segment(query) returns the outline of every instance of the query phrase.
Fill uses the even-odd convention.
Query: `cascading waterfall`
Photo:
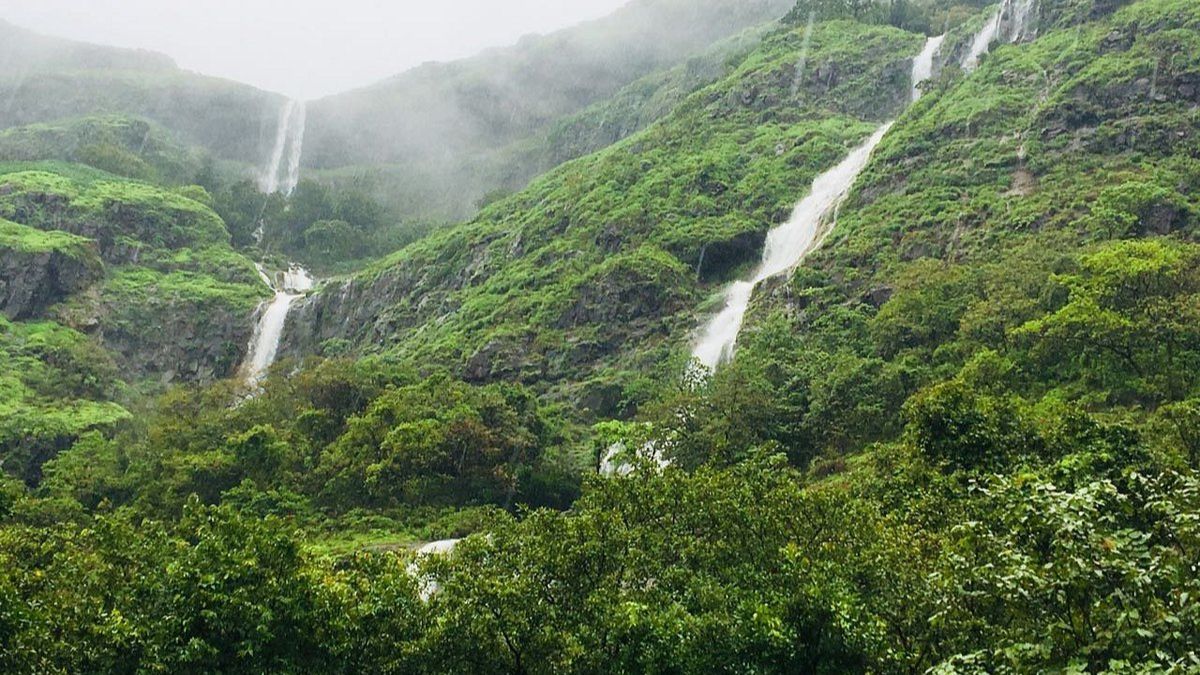
[[[250,343],[247,359],[243,367],[243,377],[248,384],[257,385],[265,375],[268,369],[275,361],[288,314],[294,302],[304,297],[315,286],[315,281],[304,268],[294,264],[278,275],[280,283],[276,284],[266,272],[261,264],[255,264],[260,276],[267,285],[275,291],[275,296],[265,304]]]
[[[280,111],[274,145],[267,164],[262,171],[259,178],[260,189],[267,194],[281,192],[291,195],[299,181],[304,138],[306,129],[306,106],[302,101],[287,100]],[[285,154],[287,159],[286,173],[284,165]]]
[[[1033,38],[1035,31],[1031,29],[1036,0],[1008,0],[1007,4],[1010,10],[1009,15],[1010,19],[1006,34],[1008,42],[1013,43]]]
[[[306,130],[306,105],[302,102],[297,102],[295,106],[296,110],[291,128],[290,150],[287,177],[282,186],[282,191],[289,196],[293,193],[299,182],[304,138]]]
[[[254,386],[259,383],[276,357],[288,315],[293,304],[314,287],[315,281],[304,268],[293,263],[279,275],[280,283],[276,283],[260,264],[255,265],[265,284],[275,292],[275,296],[260,307],[261,314],[252,339],[243,371],[246,382]],[[291,196],[299,181],[306,124],[306,107],[302,101],[288,100],[281,108],[274,146],[268,163],[260,176],[259,186],[265,194],[281,192]],[[261,221],[254,234],[256,242],[262,246],[263,228]],[[287,157],[286,173],[280,181],[285,153]]]
[[[754,289],[761,282],[784,273],[798,265],[818,243],[823,224],[847,195],[855,180],[865,167],[872,153],[892,124],[890,122],[878,128],[865,143],[854,150],[839,164],[816,179],[809,194],[797,205],[788,221],[768,233],[761,264],[751,279],[734,283],[725,290],[725,308],[709,321],[693,351],[693,357],[710,370],[731,359],[739,332]]]
[[[1004,0],[990,17],[981,30],[975,35],[969,50],[960,63],[961,67],[969,73],[978,67],[980,58],[987,53],[994,42],[1001,39],[1011,44],[1032,37],[1031,25],[1037,0]]]
[[[961,61],[961,65],[964,70],[971,71],[978,67],[980,57],[989,50],[991,45],[996,39],[999,33],[1003,11],[1002,6],[991,16],[980,31],[975,35],[968,52]]]
[[[750,279],[733,283],[724,291],[724,308],[707,323],[693,349],[693,358],[710,371],[733,358],[736,342],[755,288],[761,282],[793,269],[819,244],[822,229],[847,195],[875,149],[891,126],[890,122],[880,127],[865,143],[854,150],[839,164],[816,179],[808,196],[798,204],[789,221],[769,232],[761,264]],[[1015,41],[1028,37],[1029,26],[1036,0],[1004,0],[972,40],[968,51],[960,63],[965,71],[975,70],[982,56],[1001,35],[1008,41]],[[933,76],[935,61],[945,39],[944,35],[928,39],[921,53],[914,59],[911,74],[911,100],[920,98],[920,84]]]
[[[946,38],[945,34],[927,40],[922,52],[914,60],[911,78],[911,102],[916,102],[921,96],[920,85],[931,78],[933,74],[935,58],[939,52]]]
[[[279,188],[279,175],[288,140],[292,117],[296,104],[292,99],[285,102],[281,109],[277,125],[275,142],[267,164],[260,175],[259,184],[261,191],[267,194],[271,194],[277,192]]]

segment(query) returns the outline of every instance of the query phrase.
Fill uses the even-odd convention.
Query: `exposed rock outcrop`
[[[69,243],[62,247],[32,248],[9,244],[0,239],[0,312],[12,320],[22,320],[41,316],[47,308],[93,285],[103,277],[103,267],[92,244],[83,242]]]

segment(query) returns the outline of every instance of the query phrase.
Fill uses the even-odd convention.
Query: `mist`
[[[425,62],[463,58],[489,47],[509,45],[529,33],[544,33],[606,15],[628,0],[384,0],[347,0],[334,4],[317,0],[28,0],[0,0],[0,19],[49,35],[115,46],[153,50],[172,56],[182,68],[239,81],[299,98],[312,99],[369,84]]]

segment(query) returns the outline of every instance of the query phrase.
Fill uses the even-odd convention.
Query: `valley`
[[[454,63],[429,64],[348,94],[307,102],[180,70],[165,56],[61,41],[0,25],[0,339],[0,672],[901,673],[1190,672],[1200,660],[1200,155],[1200,6],[1191,0],[695,0],[636,0],[609,17]]]

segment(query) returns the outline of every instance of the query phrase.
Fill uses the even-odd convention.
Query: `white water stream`
[[[833,168],[816,178],[809,194],[797,205],[788,221],[769,232],[760,265],[750,279],[733,283],[725,290],[725,308],[710,320],[693,350],[693,357],[709,369],[714,369],[731,358],[754,289],[759,283],[788,271],[800,263],[808,253],[818,245],[823,225],[848,194],[856,179],[866,165],[872,153],[892,124],[888,123],[878,128],[867,140]]]
[[[975,35],[969,50],[959,63],[963,69],[969,72],[977,69],[981,57],[989,51],[992,44],[998,40],[1012,43],[1033,37],[1031,24],[1037,0],[1003,0],[979,32]]]
[[[262,192],[269,194],[280,192],[289,195],[293,192],[299,181],[304,138],[306,129],[306,106],[302,101],[290,100],[285,102],[280,111],[273,148],[267,164],[259,174],[259,186]],[[286,172],[284,167],[285,154],[287,159]]]
[[[911,102],[916,102],[921,96],[920,85],[931,78],[933,74],[935,58],[938,54],[946,38],[945,34],[927,39],[925,46],[922,51],[914,60],[911,76]]]
[[[273,279],[260,263],[255,266],[263,282],[275,292],[275,296],[260,307],[260,318],[252,337],[247,357],[242,369],[243,377],[248,384],[258,385],[276,358],[288,315],[293,304],[314,288],[316,282],[303,267],[293,263]],[[259,188],[266,194],[281,192],[290,196],[299,182],[306,124],[306,107],[302,101],[288,100],[281,108],[277,125],[275,141],[268,163],[259,176]],[[261,220],[254,236],[257,244],[262,245],[263,226]],[[286,173],[284,165],[285,153],[287,157]]]
[[[293,303],[304,297],[316,284],[305,268],[292,264],[287,271],[277,273],[278,283],[269,276],[261,264],[255,264],[260,276],[275,293],[274,298],[264,303],[265,307],[261,309],[261,315],[250,342],[247,359],[243,366],[243,377],[248,384],[258,385],[276,358],[289,312]]]
[[[981,29],[975,36],[967,53],[960,64],[964,70],[971,71],[978,67],[980,57],[988,51],[999,34],[1002,14],[1002,8],[998,8]]]
[[[295,109],[294,118],[290,126],[290,149],[287,174],[281,188],[286,195],[290,196],[296,188],[299,182],[304,139],[305,137],[307,117],[306,107],[303,102],[295,102]]]

